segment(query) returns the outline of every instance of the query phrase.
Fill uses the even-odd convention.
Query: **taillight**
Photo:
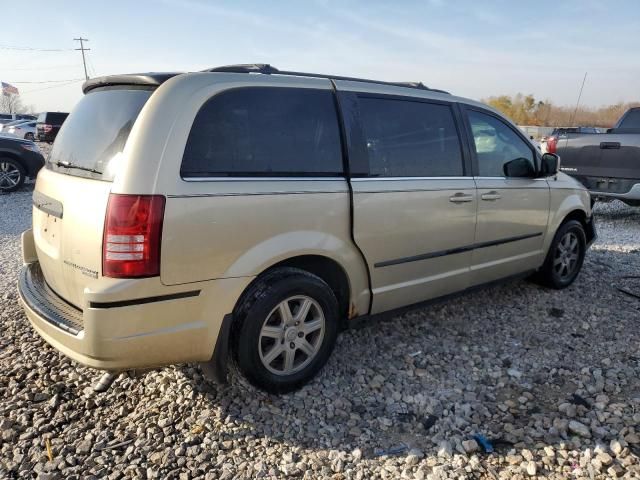
[[[43,127],[43,128],[46,134],[52,130],[53,126],[48,124],[44,124]]]
[[[105,221],[103,240],[103,256],[102,265],[103,275],[107,277],[122,278],[147,277],[160,275],[160,251],[162,227],[165,202],[165,197],[157,195],[129,195],[112,193],[109,197]]]
[[[547,145],[546,143],[547,149],[547,153],[556,153],[557,149],[557,145],[558,139],[557,137],[549,137],[547,140]]]

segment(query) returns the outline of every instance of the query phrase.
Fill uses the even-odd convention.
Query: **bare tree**
[[[21,100],[19,95],[13,94],[6,95],[5,93],[0,96],[0,112],[10,114],[25,113],[26,109]]]

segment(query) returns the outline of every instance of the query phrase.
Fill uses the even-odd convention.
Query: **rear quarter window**
[[[191,129],[186,146],[181,167],[181,177],[240,176],[321,176],[341,175],[343,170],[339,125],[332,91],[298,88],[268,87],[247,87],[224,91],[208,100],[197,114]]]

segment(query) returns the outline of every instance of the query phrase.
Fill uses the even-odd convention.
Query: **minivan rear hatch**
[[[105,214],[112,183],[123,163],[123,151],[131,130],[140,112],[152,93],[152,87],[137,86],[98,87],[85,95],[68,117],[58,135],[46,164],[39,175],[33,196],[33,232],[39,262],[46,281],[55,292],[71,304],[84,309],[83,296],[85,289],[93,290],[101,276],[102,242]]]

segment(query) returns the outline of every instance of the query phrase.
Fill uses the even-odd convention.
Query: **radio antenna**
[[[582,95],[588,72],[585,72],[585,73],[582,84],[580,89],[579,94],[573,114],[570,120],[570,123],[572,127],[573,125],[573,121],[575,120],[575,116],[576,116],[580,101]]]
[[[585,73],[576,104],[574,111],[571,117],[569,122],[570,126],[574,126],[574,122],[582,95],[588,72],[585,72]],[[565,148],[567,147],[569,138],[569,134],[567,132],[565,144]]]

